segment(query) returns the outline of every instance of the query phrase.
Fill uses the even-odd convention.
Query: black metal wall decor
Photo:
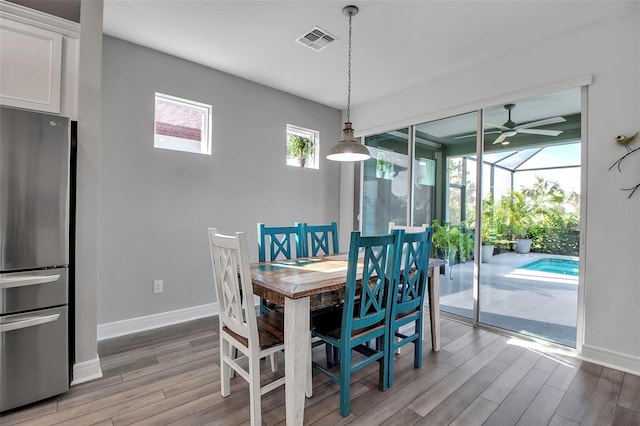
[[[615,162],[610,166],[608,170],[610,170],[615,167],[617,167],[618,171],[622,173],[621,166],[624,159],[635,152],[640,151],[640,147],[632,149],[628,146],[639,136],[640,132],[636,132],[634,135],[627,137],[623,135],[617,136],[615,140],[619,144],[625,147],[628,152],[622,156]],[[628,188],[621,188],[621,190],[630,192],[627,198],[630,199],[633,194],[640,188],[640,182],[636,185]]]

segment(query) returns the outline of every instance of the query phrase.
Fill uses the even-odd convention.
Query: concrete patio
[[[528,335],[552,341],[566,346],[575,347],[576,332],[578,276],[519,269],[524,265],[543,258],[553,258],[579,260],[575,257],[538,253],[520,254],[513,252],[494,255],[490,263],[482,263],[480,267],[480,322]],[[447,312],[471,318],[473,310],[473,262],[469,261],[443,270],[440,282],[440,295],[441,311]]]

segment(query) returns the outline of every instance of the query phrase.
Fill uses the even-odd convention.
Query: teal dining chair
[[[344,303],[340,313],[331,312],[325,316],[319,315],[312,317],[312,335],[338,348],[340,353],[339,372],[325,367],[321,364],[313,362],[313,366],[327,375],[340,386],[340,415],[347,417],[350,411],[350,383],[352,373],[375,362],[379,362],[379,389],[384,390],[388,389],[389,329],[387,325],[390,314],[390,299],[399,282],[399,267],[403,230],[394,230],[391,234],[379,236],[361,236],[360,232],[354,231],[351,235],[345,289]],[[381,343],[374,348],[366,347],[365,342],[376,340]],[[352,357],[352,351],[356,351],[365,357]]]
[[[428,268],[432,234],[432,228],[426,227],[423,232],[409,233],[403,233],[403,238],[401,242],[402,261],[399,267],[401,271],[399,283],[396,294],[392,298],[390,308],[390,318],[388,322],[389,331],[388,335],[389,341],[388,345],[389,355],[388,365],[389,369],[388,378],[389,387],[393,384],[394,370],[394,355],[398,349],[410,343],[414,343],[414,368],[421,368],[422,355],[424,300],[428,275]],[[413,322],[413,332],[408,335],[406,330]]]
[[[304,257],[304,237],[303,224],[298,224],[294,226],[273,226],[269,227],[262,223],[257,223],[258,239],[258,256],[260,262],[271,261],[282,259],[290,259],[298,257]]]
[[[303,237],[305,257],[335,254],[339,254],[338,233],[337,222],[332,222],[328,225],[310,225],[306,223],[302,223],[304,239]],[[326,363],[329,368],[335,365],[339,357],[338,349],[329,344],[318,339],[314,339],[313,346],[317,346],[322,343],[325,343]],[[329,306],[311,312],[312,317],[319,315],[326,315],[330,312],[335,310],[336,306]]]
[[[310,225],[306,223],[302,223],[303,229],[303,238],[305,257],[312,256],[326,255],[339,253],[337,222],[332,222],[328,225]]]
[[[302,223],[292,226],[267,226],[263,223],[257,223],[258,245],[258,256],[259,262],[274,261],[280,259],[290,259],[305,256],[304,241],[304,232]],[[264,298],[260,298],[260,313],[263,314],[278,307]]]

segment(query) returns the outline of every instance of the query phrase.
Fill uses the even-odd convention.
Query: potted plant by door
[[[489,231],[489,227],[483,224],[481,236],[482,240],[481,253],[481,259],[482,263],[487,263],[491,262],[495,248],[495,246],[497,239],[497,234],[490,230]]]
[[[441,224],[436,218],[432,222],[433,235],[432,238],[432,243],[435,248],[441,251],[448,266],[449,278],[453,280],[452,267],[456,260],[456,254],[459,254],[460,262],[464,262],[469,259],[473,248],[473,241],[467,233],[462,231],[458,226],[453,226],[448,223]]]
[[[495,250],[495,246],[500,238],[503,219],[500,209],[497,209],[494,203],[492,194],[489,194],[482,202],[482,218],[481,239],[482,243],[481,252],[481,259],[482,263],[487,263],[491,262]]]
[[[444,259],[447,263],[445,267],[445,273],[449,271],[449,278],[453,280],[452,272],[452,268],[455,257],[458,250],[458,235],[454,235],[458,228],[453,228],[447,223],[442,224],[435,218],[432,223],[433,234],[432,237],[432,243],[435,248],[441,251]]]
[[[313,155],[314,151],[314,145],[310,139],[306,137],[295,134],[291,134],[289,137],[287,146],[289,155],[297,159],[299,163],[300,167],[304,167],[308,159]]]
[[[522,254],[529,253],[532,241],[528,236],[528,232],[532,222],[531,214],[532,210],[527,204],[524,195],[520,192],[513,190],[503,196],[500,203],[500,207],[504,212],[506,219],[506,224],[511,236],[511,241],[514,245],[514,251]]]
[[[517,238],[516,239],[514,245],[514,250],[516,253],[525,254],[530,252],[531,247],[532,243],[532,239],[528,238],[526,238],[527,234],[525,233],[526,234],[521,234],[521,237]]]

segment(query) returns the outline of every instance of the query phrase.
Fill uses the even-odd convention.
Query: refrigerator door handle
[[[22,329],[47,323],[55,321],[60,317],[60,313],[55,314],[37,317],[31,317],[24,320],[9,323],[5,324],[0,324],[0,333],[15,330]]]
[[[0,289],[5,289],[26,286],[31,285],[35,285],[58,281],[61,275],[57,274],[55,275],[26,275],[11,277],[5,276],[0,278]]]

